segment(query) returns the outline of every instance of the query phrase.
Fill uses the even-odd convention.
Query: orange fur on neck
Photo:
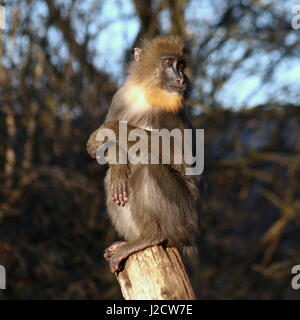
[[[184,100],[183,96],[170,93],[162,89],[139,84],[133,81],[129,81],[125,84],[126,88],[126,92],[127,102],[130,108],[134,108],[138,111],[146,110],[155,107],[161,108],[167,112],[174,113],[178,112],[183,106]]]
[[[145,88],[145,96],[149,104],[153,106],[154,107],[160,107],[166,111],[166,112],[170,112],[174,113],[180,110],[183,106],[183,96],[179,95],[175,95],[159,88]]]

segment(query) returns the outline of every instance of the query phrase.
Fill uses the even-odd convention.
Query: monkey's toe
[[[123,269],[124,265],[122,262],[123,260],[127,258],[127,255],[125,256],[118,254],[118,252],[115,252],[110,258],[108,261],[109,261],[109,266],[112,273],[119,272]]]
[[[109,261],[109,266],[112,273],[114,273],[120,271],[121,271],[120,261],[117,260],[117,261],[113,259],[112,259],[110,260]]]

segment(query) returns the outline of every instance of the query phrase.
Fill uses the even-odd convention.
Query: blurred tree
[[[105,170],[87,156],[85,146],[88,136],[103,120],[112,96],[123,77],[123,61],[128,62],[129,54],[142,38],[150,38],[161,33],[179,34],[191,43],[195,87],[187,108],[196,127],[205,129],[205,171],[207,190],[203,198],[202,235],[199,243],[200,257],[192,261],[191,270],[193,282],[203,298],[300,298],[290,286],[290,269],[293,264],[299,264],[299,212],[300,114],[299,103],[300,67],[298,31],[291,29],[291,7],[294,1],[248,0],[213,1],[179,0],[126,1],[30,0],[19,2],[8,0],[3,2],[7,13],[7,29],[0,32],[0,262],[8,271],[10,288],[0,292],[0,298],[78,298],[105,299],[121,297],[118,287],[101,257],[101,250],[116,237],[105,215],[105,201],[102,182]]]

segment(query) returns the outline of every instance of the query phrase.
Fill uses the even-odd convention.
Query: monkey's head
[[[144,88],[146,99],[150,104],[160,106],[169,111],[177,111],[183,104],[183,100],[187,95],[191,85],[191,71],[188,65],[188,55],[183,40],[175,36],[160,36],[150,40],[143,41],[141,48],[134,48],[134,60],[129,69],[129,78]]]

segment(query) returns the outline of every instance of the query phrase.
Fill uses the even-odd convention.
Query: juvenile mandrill
[[[133,253],[163,242],[170,246],[180,247],[185,251],[191,251],[198,226],[199,196],[198,181],[199,177],[185,174],[186,163],[178,164],[173,163],[167,164],[113,164],[109,167],[105,180],[105,186],[107,197],[107,209],[113,224],[118,232],[126,241],[119,241],[113,244],[105,250],[104,256],[109,262],[112,273],[120,269],[120,262]],[[190,88],[191,71],[188,66],[187,54],[183,42],[180,38],[172,36],[161,36],[144,42],[141,48],[134,48],[134,60],[129,67],[129,73],[123,86],[116,92],[104,124],[90,136],[87,146],[88,152],[94,159],[102,143],[95,138],[100,129],[106,128],[113,129],[116,133],[116,144],[119,139],[119,121],[127,121],[129,129],[140,128],[144,130],[148,136],[152,129],[166,129],[171,130],[176,128],[180,130],[191,127],[185,116],[184,105],[184,100]]]

